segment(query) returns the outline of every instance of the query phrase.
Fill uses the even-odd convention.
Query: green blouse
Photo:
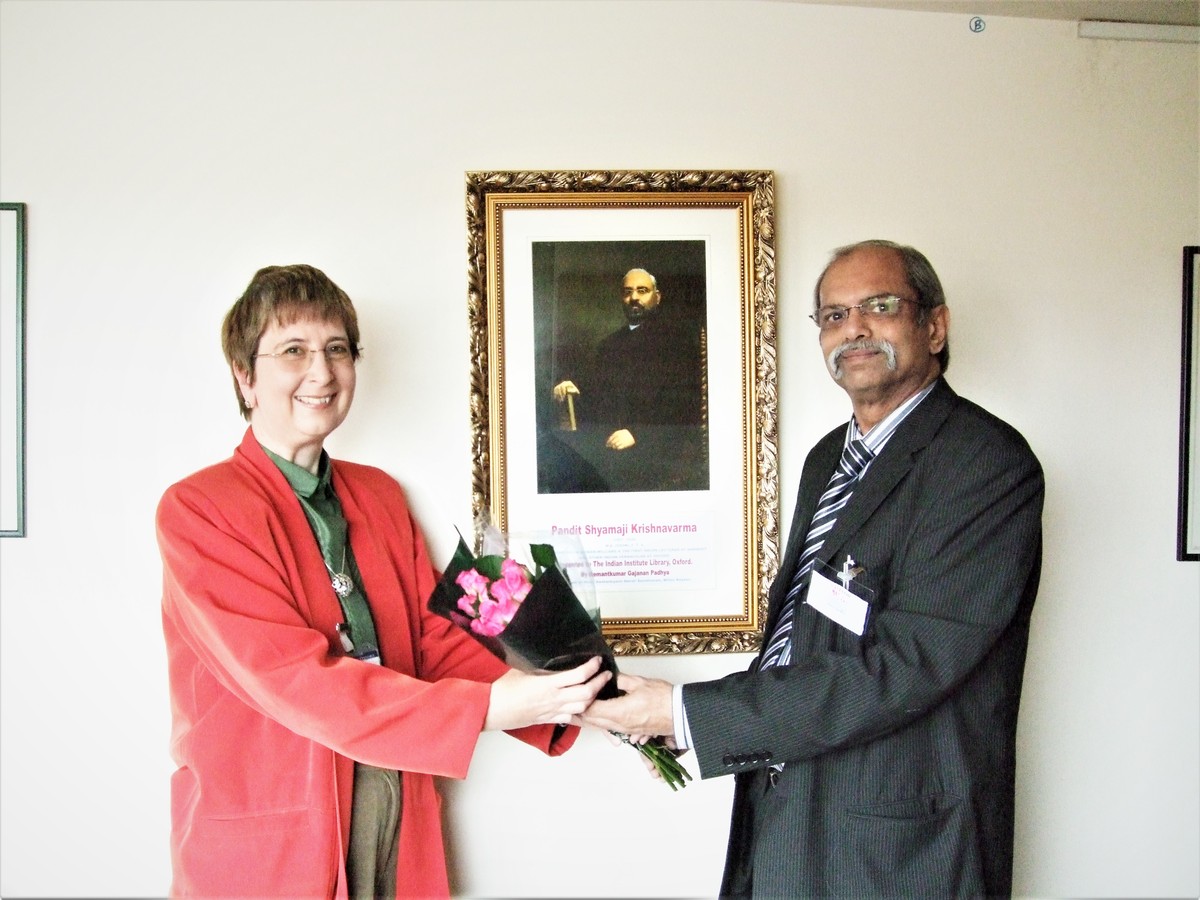
[[[295,493],[309,522],[331,576],[342,573],[350,578],[351,588],[344,596],[337,594],[346,621],[339,628],[343,649],[355,658],[378,663],[380,659],[378,640],[369,603],[361,586],[361,578],[347,538],[347,524],[338,499],[333,489],[330,459],[326,452],[322,451],[316,475],[263,447],[264,452],[278,467]]]

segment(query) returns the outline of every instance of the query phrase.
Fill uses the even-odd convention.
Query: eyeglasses
[[[902,303],[910,303],[920,306],[917,302],[893,295],[881,295],[852,306],[834,306],[822,307],[809,317],[822,329],[834,328],[846,322],[852,310],[857,310],[865,317],[883,319],[895,317],[898,313]]]
[[[269,357],[278,360],[280,364],[289,370],[297,372],[306,371],[311,365],[311,354],[323,353],[328,364],[332,366],[352,363],[354,359],[353,349],[349,343],[341,341],[335,341],[321,348],[312,349],[300,344],[291,344],[276,352],[256,354],[255,358]]]

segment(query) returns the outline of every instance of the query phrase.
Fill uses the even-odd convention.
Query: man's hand
[[[605,735],[614,746],[619,746],[625,743],[639,747],[653,738],[649,735],[628,735],[620,736],[613,732],[606,731]],[[660,781],[665,781],[663,774],[650,756],[643,753],[638,753],[639,758],[651,777]],[[666,747],[673,751],[677,751],[677,747],[673,738],[668,737],[663,740]]]
[[[557,401],[562,402],[566,399],[568,394],[575,395],[579,395],[580,391],[572,381],[565,380],[553,386],[552,391],[553,396]]]
[[[578,718],[588,725],[629,735],[662,735],[673,741],[674,733],[672,701],[673,685],[663,680],[642,678],[638,676],[618,674],[618,687],[625,694],[612,700],[595,701]]]
[[[623,450],[633,446],[636,442],[634,437],[631,432],[626,429],[619,429],[611,434],[606,441],[606,445],[609,449],[618,450]]]

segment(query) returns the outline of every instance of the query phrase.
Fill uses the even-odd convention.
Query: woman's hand
[[[540,674],[526,674],[513,669],[491,684],[490,702],[483,730],[510,730],[536,724],[567,724],[590,705],[600,690],[611,678],[611,672],[600,672],[601,658],[597,656],[576,668],[560,672]]]

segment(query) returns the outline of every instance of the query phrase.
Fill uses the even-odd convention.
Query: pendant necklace
[[[343,554],[341,566],[342,571],[337,572],[326,562],[325,564],[331,576],[331,585],[339,599],[344,599],[353,592],[355,587],[353,581],[346,571],[346,550],[343,546]]]

